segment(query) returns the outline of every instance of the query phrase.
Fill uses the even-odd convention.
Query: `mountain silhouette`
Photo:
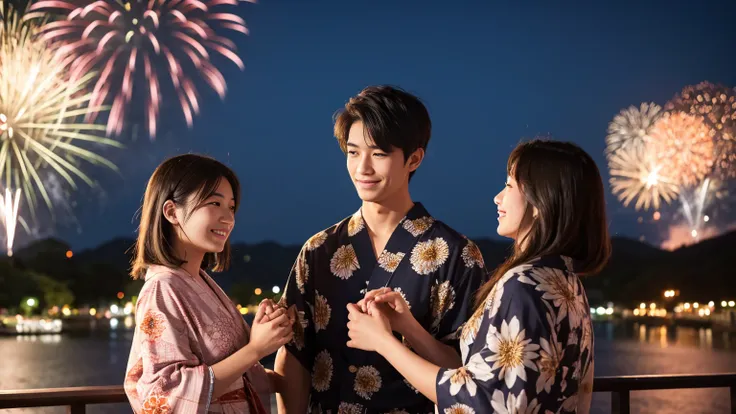
[[[599,305],[608,301],[631,305],[643,301],[662,300],[664,290],[675,289],[680,290],[680,301],[736,300],[736,280],[733,276],[736,268],[736,231],[730,233],[673,251],[666,251],[632,239],[617,237],[612,239],[613,253],[609,264],[599,274],[584,276],[583,280],[591,305]],[[68,282],[79,303],[90,303],[115,296],[121,290],[127,295],[136,295],[142,281],[134,282],[128,275],[134,239],[117,238],[85,251],[74,252],[71,258],[66,257],[69,246],[59,239],[42,239],[17,251],[14,259],[23,266],[61,281]],[[258,287],[269,294],[274,286],[282,289],[301,246],[297,245],[283,245],[271,241],[252,244],[235,242],[232,247],[231,269],[213,275],[226,292],[245,286],[249,288]],[[510,251],[510,242],[491,239],[476,239],[477,243],[484,256],[487,266],[491,271],[505,260]]]

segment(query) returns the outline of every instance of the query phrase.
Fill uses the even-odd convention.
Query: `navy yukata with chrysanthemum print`
[[[594,342],[590,310],[583,286],[575,271],[575,260],[562,256],[547,256],[513,268],[504,274],[488,295],[482,307],[478,309],[463,328],[460,337],[460,344],[464,366],[458,369],[443,369],[437,375],[438,412],[444,414],[524,413],[529,414],[588,414],[591,404],[594,368],[593,351]]]
[[[288,351],[294,354],[311,375],[310,412],[338,414],[389,413],[426,414],[434,412],[434,404],[419,393],[379,354],[347,347],[348,335],[346,306],[362,299],[367,291],[387,286],[401,293],[408,303],[415,318],[438,339],[457,348],[459,327],[471,316],[474,294],[488,276],[481,253],[476,245],[443,223],[435,219],[417,202],[395,229],[382,253],[377,259],[360,211],[310,238],[303,247],[293,268],[280,303],[287,306],[296,305],[299,314],[294,341],[286,346]]]

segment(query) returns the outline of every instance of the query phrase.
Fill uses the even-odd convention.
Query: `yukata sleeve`
[[[295,308],[296,318],[293,326],[294,334],[292,341],[286,344],[287,351],[297,358],[307,371],[311,372],[314,359],[314,337],[312,303],[308,298],[313,297],[312,281],[314,273],[313,256],[316,251],[310,250],[313,246],[313,237],[303,246],[292,268],[283,294],[279,303],[283,306]]]
[[[545,398],[554,382],[556,368],[549,369],[561,354],[561,345],[556,343],[551,308],[541,297],[541,293],[534,291],[534,287],[519,281],[520,274],[511,278],[498,289],[493,300],[486,302],[479,332],[487,332],[485,338],[480,337],[475,340],[486,343],[475,345],[465,365],[457,369],[441,369],[436,379],[437,405],[439,413],[456,412],[474,412],[479,413],[502,412],[544,412],[548,409],[555,413],[558,402]]]
[[[203,363],[192,350],[194,340],[188,333],[189,322],[182,299],[166,280],[155,280],[138,299],[136,313],[136,328],[125,383],[125,390],[134,412],[138,413],[153,412],[167,412],[204,414],[209,410],[214,386],[214,376],[211,368]]]
[[[487,279],[488,275],[481,252],[472,241],[467,240],[459,251],[451,264],[444,281],[440,281],[432,287],[430,302],[433,315],[432,332],[437,339],[448,345],[458,349],[459,345],[458,333],[460,329],[472,314],[475,293]]]

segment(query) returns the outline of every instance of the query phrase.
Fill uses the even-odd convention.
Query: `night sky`
[[[395,84],[417,95],[427,104],[434,125],[426,159],[411,183],[411,193],[435,216],[470,237],[495,237],[496,215],[492,199],[504,183],[507,156],[518,141],[541,134],[578,143],[593,156],[607,181],[604,141],[609,120],[624,107],[650,100],[662,105],[684,86],[705,80],[736,87],[736,30],[730,28],[736,16],[736,2],[725,1],[684,4],[660,1],[648,4],[595,6],[540,6],[492,5],[493,1],[297,0],[263,0],[257,4],[244,3],[238,8],[252,32],[249,36],[232,35],[247,66],[244,72],[226,61],[219,64],[228,82],[228,94],[224,101],[202,86],[203,109],[190,131],[171,99],[154,142],[142,132],[124,134],[128,148],[104,153],[121,167],[121,174],[90,167],[85,170],[99,180],[105,195],[84,189],[72,194],[78,225],[62,219],[52,231],[75,249],[89,248],[116,237],[135,237],[136,215],[147,180],[156,165],[169,156],[190,151],[211,155],[233,167],[243,184],[243,197],[233,237],[235,241],[257,242],[267,240],[296,244],[357,210],[360,202],[346,172],[344,157],[332,135],[332,115],[351,96],[370,84]],[[662,235],[662,226],[636,222],[641,215],[609,195],[608,204],[612,233],[637,238],[644,234],[655,244]],[[52,227],[44,225],[40,235],[51,233]],[[18,243],[30,240],[20,232]]]

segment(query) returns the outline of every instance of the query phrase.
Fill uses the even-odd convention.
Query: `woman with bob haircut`
[[[264,414],[270,412],[270,393],[279,382],[274,372],[267,372],[257,361],[275,351],[292,338],[290,318],[282,308],[265,315],[265,306],[260,306],[251,329],[227,296],[205,270],[221,271],[227,268],[230,258],[230,239],[240,198],[239,182],[232,170],[214,159],[200,155],[186,154],[167,159],[155,170],[146,188],[132,266],[131,277],[145,280],[136,304],[136,327],[123,386],[135,413],[253,413]]]

